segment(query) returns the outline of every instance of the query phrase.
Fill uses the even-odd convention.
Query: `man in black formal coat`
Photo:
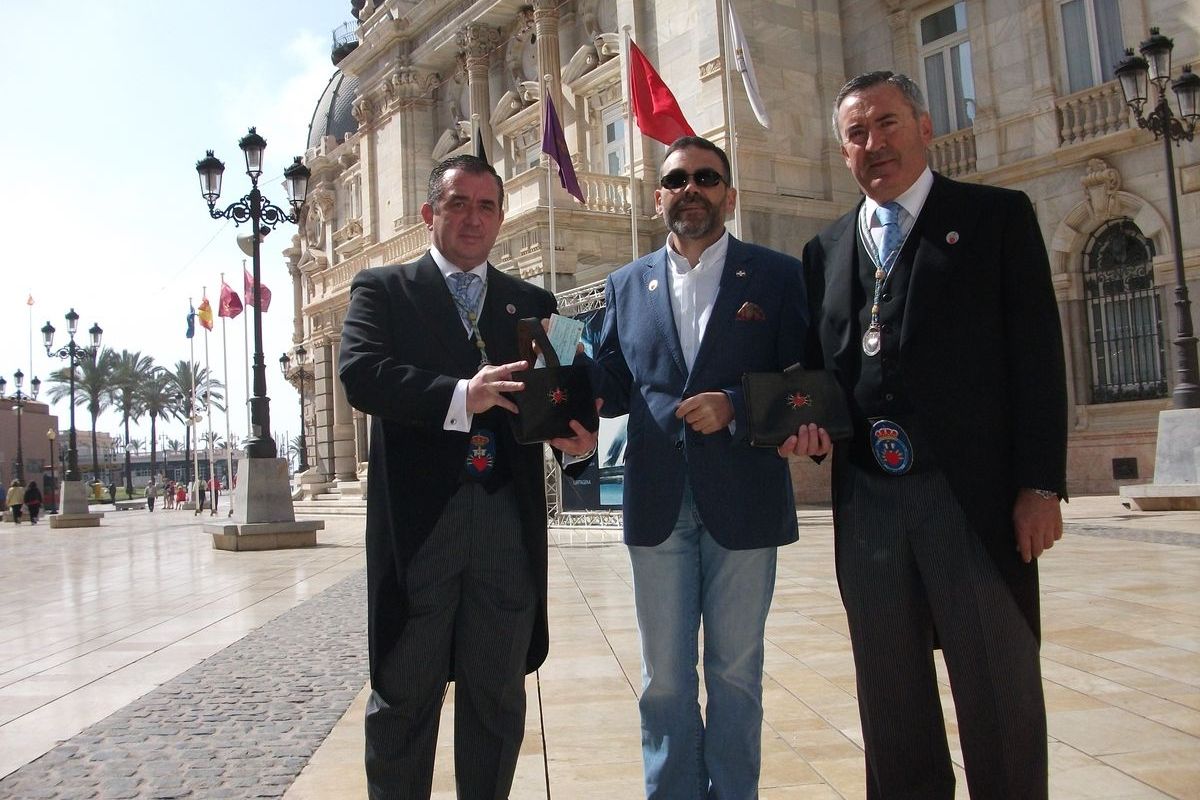
[[[455,774],[459,798],[507,798],[524,732],[525,710],[524,675],[540,666],[548,650],[546,615],[547,530],[541,445],[518,445],[506,417],[517,408],[507,395],[525,388],[511,376],[526,367],[517,350],[517,320],[530,317],[547,318],[555,309],[554,297],[541,288],[502,273],[486,262],[503,220],[503,184],[491,166],[475,156],[457,156],[439,164],[430,175],[428,199],[420,211],[433,239],[429,253],[414,263],[363,270],[353,280],[339,354],[339,374],[351,405],[371,415],[370,470],[366,532],[371,693],[366,712],[366,768],[371,799],[427,798],[430,794],[440,708],[449,679],[455,682]],[[573,422],[576,437],[552,440],[555,449],[580,459],[594,452],[596,437]]]
[[[877,71],[850,80],[836,98],[834,124],[847,165],[866,198],[809,243],[802,252],[813,323],[807,362],[834,370],[846,394],[855,423],[854,440],[833,447],[833,485],[837,575],[849,622],[866,754],[868,798],[953,798],[955,781],[940,706],[932,649],[940,645],[948,668],[971,798],[1046,798],[1047,790],[1046,720],[1039,665],[1038,556],[1062,535],[1060,499],[1065,499],[1066,393],[1061,328],[1045,249],[1031,202],[1022,192],[956,182],[930,172],[926,156],[933,129],[919,89],[907,76]],[[780,450],[808,456],[829,448],[824,434],[802,430]]]

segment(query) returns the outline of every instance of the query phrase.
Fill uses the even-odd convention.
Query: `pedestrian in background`
[[[145,496],[149,513],[154,511],[155,500],[158,489],[153,478],[151,477],[145,488]]]
[[[24,504],[29,515],[31,524],[36,524],[43,501],[43,497],[40,489],[35,481],[30,481],[24,493]]]
[[[24,499],[24,489],[21,483],[18,479],[14,479],[12,482],[7,494],[7,503],[12,513],[14,523],[19,525]]]

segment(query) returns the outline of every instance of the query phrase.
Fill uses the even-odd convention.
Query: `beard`
[[[669,229],[677,236],[683,239],[701,239],[708,236],[724,222],[721,208],[712,204],[704,197],[696,192],[681,198],[666,210],[666,219]],[[684,216],[684,206],[701,207],[706,213],[702,216]],[[685,209],[690,212],[693,208]]]

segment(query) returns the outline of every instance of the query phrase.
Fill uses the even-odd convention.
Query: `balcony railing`
[[[387,241],[375,245],[330,269],[325,276],[325,293],[332,293],[350,283],[358,272],[374,264],[395,264],[413,260],[427,249],[429,240],[428,231],[424,223],[417,223]]]
[[[972,128],[966,128],[935,139],[930,144],[930,157],[932,169],[948,177],[957,177],[974,172],[976,168],[975,136]]]
[[[1114,80],[1059,99],[1057,103],[1058,135],[1060,145],[1071,145],[1108,135],[1129,128],[1129,116],[1118,82]]]

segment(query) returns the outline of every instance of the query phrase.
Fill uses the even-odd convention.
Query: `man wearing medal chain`
[[[512,374],[528,367],[517,352],[517,321],[527,317],[548,318],[556,307],[547,291],[494,269],[487,261],[503,220],[503,184],[492,166],[475,156],[456,156],[434,167],[421,214],[432,235],[431,251],[414,263],[365,269],[354,278],[337,363],[349,404],[371,415],[370,468],[366,536],[371,693],[365,719],[367,789],[372,800],[429,798],[440,710],[448,680],[455,683],[454,758],[459,798],[506,798],[510,789],[525,725],[524,675],[538,667],[547,654],[546,602],[547,530],[541,445],[518,445],[506,417],[518,410],[507,394],[524,390]],[[551,440],[556,451],[582,459],[594,452],[596,436],[572,421],[575,437]]]
[[[802,252],[812,323],[806,363],[835,371],[855,421],[854,439],[833,447],[833,492],[837,572],[854,652],[870,800],[912,798],[952,800],[955,780],[941,710],[932,650],[942,648],[953,694],[968,786],[973,800],[1047,797],[1047,734],[1039,661],[1038,556],[1062,536],[1060,498],[1065,499],[1066,391],[1061,330],[1045,247],[1030,200],[1022,192],[956,182],[930,172],[927,153],[933,127],[919,88],[907,76],[875,71],[850,80],[835,99],[833,124],[847,165],[866,198],[809,243]],[[780,449],[784,454],[811,455],[827,449],[827,438],[802,429]]]

